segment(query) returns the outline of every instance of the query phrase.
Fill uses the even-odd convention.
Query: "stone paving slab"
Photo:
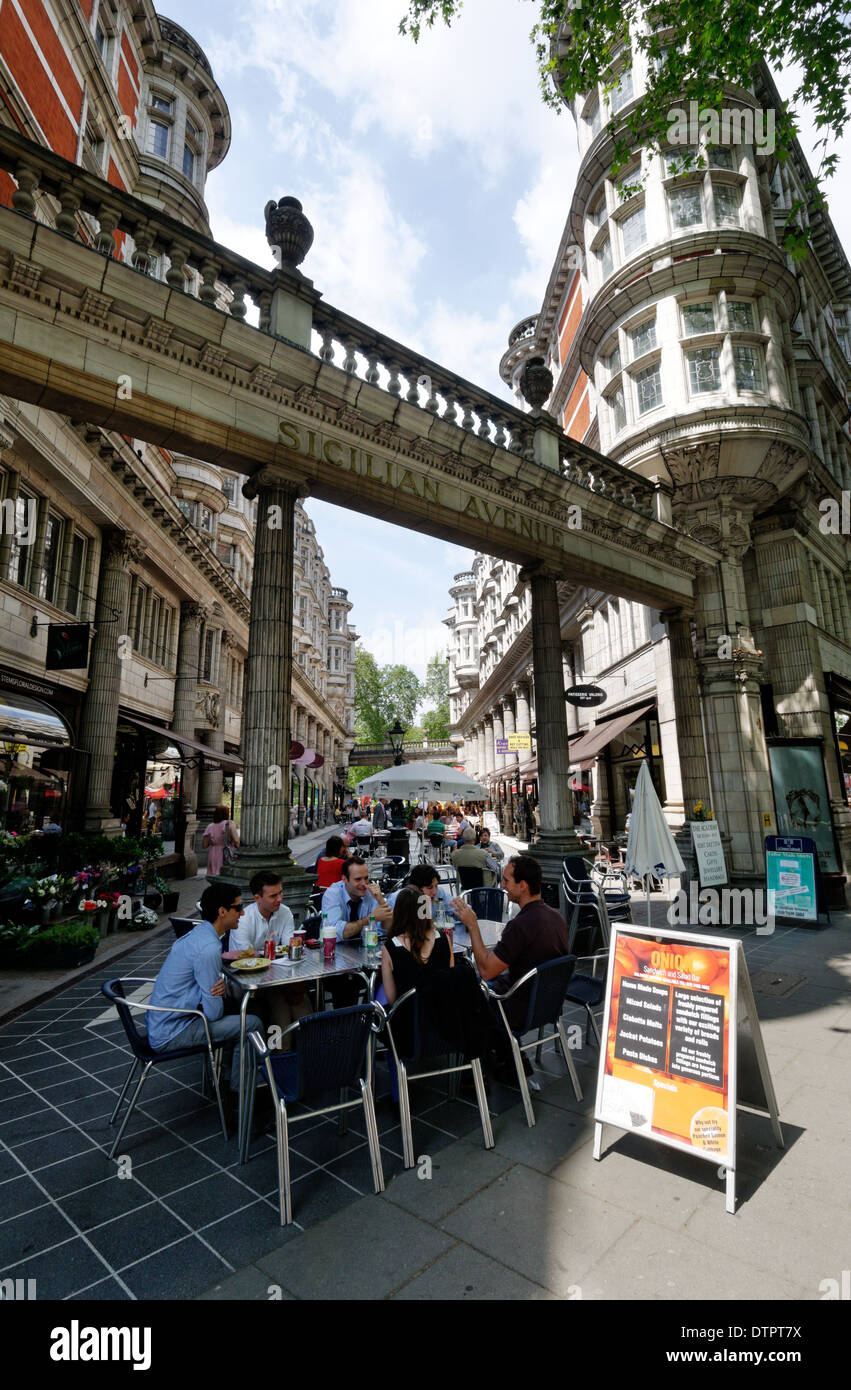
[[[453,1238],[395,1206],[366,1197],[355,1202],[313,1230],[306,1231],[297,1241],[254,1262],[260,1270],[299,1299],[351,1300],[382,1299],[393,1293],[454,1244]]]
[[[636,1215],[575,1190],[542,1173],[519,1164],[441,1221],[444,1230],[562,1298],[569,1297],[604,1251],[615,1245],[638,1219]]]
[[[528,1301],[553,1300],[555,1295],[521,1276],[504,1265],[459,1242],[393,1296],[394,1301]]]
[[[431,1178],[421,1178],[417,1167],[398,1174],[388,1184],[382,1199],[405,1209],[423,1220],[437,1222],[462,1203],[481,1191],[512,1166],[510,1159],[494,1151],[487,1151],[481,1145],[460,1140],[444,1149],[432,1159]]]

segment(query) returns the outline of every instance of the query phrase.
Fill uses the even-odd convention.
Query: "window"
[[[595,99],[593,106],[589,109],[585,119],[589,127],[592,139],[598,134],[601,128],[601,110],[599,100]]]
[[[612,273],[613,263],[610,237],[606,237],[597,250],[598,259],[602,274],[602,278],[605,279]]]
[[[643,206],[621,221],[621,231],[624,255],[628,257],[646,242],[646,231],[645,210]]]
[[[186,134],[187,138],[193,141],[196,145],[200,143],[201,135],[201,131],[191,120],[187,118],[185,126]]]
[[[108,39],[106,32],[98,21],[95,28],[95,41],[102,58],[106,59]]]
[[[630,331],[630,337],[632,345],[632,355],[634,359],[655,348],[657,344],[655,319],[649,319]]]
[[[716,222],[720,226],[740,226],[740,193],[738,188],[725,183],[713,185],[713,198]]]
[[[632,68],[622,70],[617,84],[610,94],[611,108],[613,114],[619,111],[633,96],[633,85]]]
[[[682,309],[683,332],[685,336],[694,336],[705,333],[711,333],[715,331],[714,305],[711,301],[696,304],[684,305]]]
[[[21,489],[15,503],[15,519],[11,542],[8,578],[23,587],[29,586],[32,550],[36,533],[38,509],[38,503],[35,497]]]
[[[196,156],[192,148],[188,143],[184,143],[182,169],[184,176],[191,181],[194,181],[195,176]]]
[[[851,326],[849,326],[849,311],[845,309],[833,311],[835,335],[846,358],[851,362]]]
[[[655,408],[662,403],[660,367],[656,364],[636,374],[634,378],[635,383],[638,414],[641,415]]]
[[[664,156],[666,177],[674,177],[684,172],[684,166],[688,165],[689,169],[693,169],[699,153],[695,147],[682,147],[666,151]]]
[[[624,395],[622,387],[618,386],[614,392],[607,398],[611,412],[614,433],[618,433],[626,427],[627,420]]]
[[[213,658],[213,649],[215,638],[215,632],[212,628],[205,631],[202,653],[202,661],[200,674],[200,678],[204,681],[209,682],[211,677]]]
[[[606,219],[607,213],[607,208],[605,196],[604,194],[597,198],[596,202],[588,210],[588,218],[595,227],[599,228]]]
[[[731,331],[743,331],[750,332],[754,330],[753,305],[747,301],[734,301],[728,300],[727,307],[729,327]]]
[[[675,230],[682,229],[699,224],[703,221],[700,186],[694,184],[670,190],[668,194],[668,199],[672,225]]]
[[[133,614],[133,626],[132,630],[133,646],[135,650],[140,651],[142,639],[145,602],[148,591],[146,587],[139,585],[137,592],[135,616]]]
[[[150,659],[161,665],[162,659],[162,654],[159,647],[159,626],[162,603],[161,598],[155,597],[152,602],[146,648]]]
[[[690,384],[692,394],[698,394],[716,391],[720,389],[720,370],[719,351],[717,347],[703,348],[687,354]]]
[[[49,516],[47,522],[41,571],[38,581],[38,596],[49,603],[54,603],[57,573],[62,541],[63,522],[54,516]]]
[[[87,540],[82,536],[75,533],[72,540],[68,579],[68,586],[65,604],[66,610],[76,616],[80,616],[83,605],[83,597],[82,590],[87,550]]]
[[[233,503],[236,496],[236,480],[232,477],[225,476],[222,480],[222,490],[223,494],[229,503]]]
[[[761,353],[758,347],[734,345],[733,352],[735,370],[736,386],[739,391],[763,391],[763,383]]]
[[[166,97],[156,93],[151,93],[148,100],[149,108],[171,114],[172,110],[172,101]]]
[[[163,159],[168,158],[169,127],[165,124],[152,118],[149,122],[148,133],[147,152]]]
[[[607,356],[602,359],[604,367],[611,376],[621,370],[621,355],[619,346],[615,345]]]
[[[734,167],[733,154],[732,150],[728,147],[720,147],[717,146],[708,148],[708,161],[711,167],[721,168],[732,171]]]
[[[98,168],[102,170],[105,150],[105,141],[92,121],[87,121],[85,129],[85,143]]]

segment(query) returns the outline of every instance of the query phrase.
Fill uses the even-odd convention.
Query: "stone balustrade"
[[[26,217],[50,221],[56,230],[111,259],[119,253],[118,235],[130,237],[133,246],[121,245],[121,256],[138,272],[151,275],[156,257],[166,257],[165,281],[173,290],[196,296],[201,302],[244,322],[251,300],[256,307],[259,332],[270,332],[272,297],[283,275],[301,277],[296,271],[268,270],[256,265],[137,198],[7,128],[0,128],[0,164],[18,183],[11,201],[15,210]],[[530,462],[535,460],[535,427],[547,428],[558,437],[564,479],[645,516],[655,516],[653,484],[568,439],[550,416],[536,420],[514,406],[321,300],[313,308],[313,325],[320,359],[492,445]],[[532,317],[516,327],[529,332]]]

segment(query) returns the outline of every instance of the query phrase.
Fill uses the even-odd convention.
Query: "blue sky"
[[[462,17],[449,32],[439,25],[416,45],[397,33],[406,0],[169,0],[164,10],[201,42],[230,108],[234,131],[229,155],[208,180],[206,194],[214,237],[265,266],[273,263],[264,233],[263,207],[269,199],[292,193],[302,201],[317,235],[303,268],[328,301],[508,399],[497,366],[513,324],[539,307],[566,217],[578,163],[573,119],[543,106],[529,34],[537,8],[530,0],[466,0]],[[347,587],[355,606],[350,619],[380,662],[403,661],[423,677],[428,656],[447,645],[448,584],[472,559],[471,552],[312,500],[307,503],[335,583]],[[851,199],[841,208],[838,188],[832,212],[847,246],[851,237]],[[811,131],[804,127],[802,144],[809,154]],[[788,95],[791,80],[781,75],[778,86]]]

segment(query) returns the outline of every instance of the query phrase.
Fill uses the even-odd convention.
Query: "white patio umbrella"
[[[626,874],[647,880],[647,923],[650,927],[650,875],[668,875],[684,873],[685,866],[664,815],[650,775],[648,766],[646,762],[641,765],[635,789],[625,860]]]
[[[415,762],[382,770],[357,785],[358,796],[363,796],[438,801],[451,800],[487,800],[488,794],[487,789],[464,773],[450,767],[428,762]]]

